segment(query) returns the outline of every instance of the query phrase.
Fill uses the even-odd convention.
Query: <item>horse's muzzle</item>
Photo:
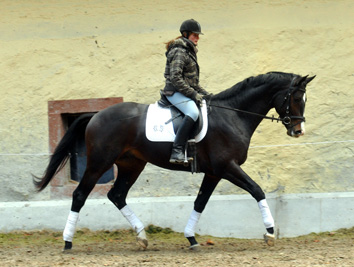
[[[296,124],[288,128],[287,133],[289,136],[298,138],[299,137],[304,135],[305,133],[304,121],[300,123]]]

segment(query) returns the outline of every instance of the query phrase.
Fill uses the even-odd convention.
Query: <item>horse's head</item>
[[[315,76],[311,77],[305,76],[303,77],[299,76],[293,79],[285,94],[278,95],[277,99],[275,99],[275,108],[279,115],[282,122],[287,130],[287,134],[292,137],[297,137],[301,136],[305,134],[305,119],[304,115],[306,100],[306,88],[307,84],[313,80]]]

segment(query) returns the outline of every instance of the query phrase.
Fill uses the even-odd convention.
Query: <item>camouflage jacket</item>
[[[165,71],[164,75],[166,79],[166,84],[164,90],[164,95],[173,95],[177,91],[190,98],[194,100],[197,93],[205,95],[209,93],[199,85],[199,66],[197,60],[197,49],[193,43],[187,39],[183,38],[179,38],[174,41],[169,47],[166,53],[167,58]]]

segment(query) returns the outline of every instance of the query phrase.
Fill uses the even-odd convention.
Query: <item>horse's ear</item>
[[[307,74],[306,76],[300,77],[294,82],[295,87],[296,86],[303,85],[305,86],[310,82],[316,77],[316,75],[312,77],[309,77],[309,79]]]
[[[306,78],[305,83],[306,85],[310,82],[316,77],[316,75],[313,76],[312,77]],[[307,76],[306,77],[307,77]]]
[[[301,78],[298,83],[298,85],[300,85],[304,83],[305,81],[306,83],[306,80],[308,76],[308,75],[302,77]]]
[[[292,82],[293,87],[294,86],[298,86],[300,85],[307,79],[308,75],[303,77],[299,76]]]

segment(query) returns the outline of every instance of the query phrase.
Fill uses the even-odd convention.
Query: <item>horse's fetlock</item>
[[[195,236],[190,236],[192,237],[187,237],[188,240],[190,244],[190,247],[194,247],[198,245],[198,243],[195,238]]]
[[[63,252],[67,252],[71,250],[72,248],[72,242],[68,241],[65,241],[65,245],[63,251]]]

